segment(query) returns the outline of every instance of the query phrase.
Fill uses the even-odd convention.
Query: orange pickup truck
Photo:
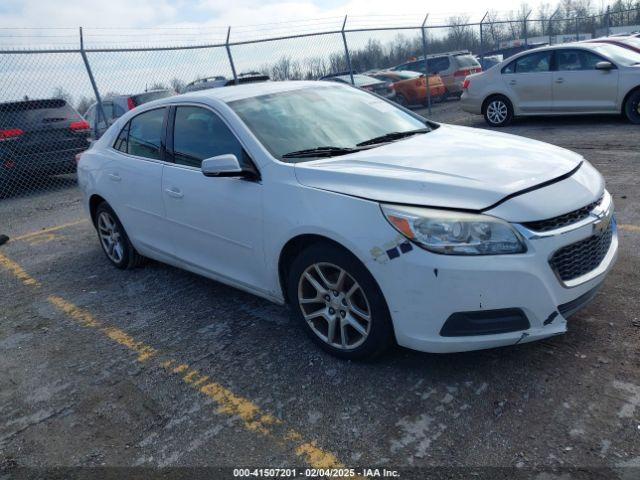
[[[395,101],[404,106],[427,103],[427,83],[424,74],[418,72],[408,71],[380,71],[370,75],[378,79],[392,82],[396,92]],[[438,75],[429,75],[429,81],[430,93],[432,102],[438,102],[444,100],[446,89],[441,77]]]

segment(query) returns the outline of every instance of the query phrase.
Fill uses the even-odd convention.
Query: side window
[[[515,67],[516,63],[517,62],[513,61],[503,68],[502,71],[503,74],[510,74],[515,73]]]
[[[595,65],[599,62],[605,60],[601,57],[588,51],[580,50],[560,50],[556,52],[556,63],[558,71],[592,70],[595,70]]]
[[[92,106],[85,112],[84,117],[91,126],[93,126],[95,121],[94,115],[95,117],[95,106]]]
[[[429,67],[430,73],[442,72],[448,69],[450,65],[449,57],[438,57],[440,58],[435,58],[429,62]]]
[[[527,73],[548,72],[550,69],[550,65],[551,51],[543,51],[524,56],[515,61],[515,73]]]
[[[416,61],[405,65],[407,67],[400,70],[407,70],[411,71],[424,72],[425,68],[424,69],[425,65],[424,61]]]
[[[175,160],[177,164],[200,167],[203,159],[225,154],[235,154],[242,166],[249,161],[241,145],[235,136],[218,116],[210,110],[201,107],[179,106],[176,110],[174,128],[174,150]]]
[[[113,103],[113,108],[112,115],[114,119],[116,119],[123,115],[125,112],[125,111],[121,106],[116,103]]]
[[[127,153],[128,134],[129,132],[130,122],[127,123],[122,129],[114,144],[114,149]]]
[[[127,150],[129,154],[152,159],[160,159],[160,144],[161,146],[163,120],[165,108],[160,108],[141,113],[130,120]]]

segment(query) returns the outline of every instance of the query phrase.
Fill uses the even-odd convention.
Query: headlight
[[[526,247],[519,233],[507,222],[491,216],[417,207],[406,207],[391,205],[381,205],[382,211],[392,226],[409,239],[425,249],[436,253],[458,255],[487,255],[526,253]]]

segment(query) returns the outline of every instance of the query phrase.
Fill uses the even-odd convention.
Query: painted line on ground
[[[39,236],[53,233],[70,227],[85,223],[89,223],[87,219],[82,219],[76,221],[70,222],[56,226],[46,228],[36,231],[25,234],[15,237],[11,237],[9,241],[15,241],[28,240]]]
[[[137,355],[136,361],[160,366],[164,372],[171,376],[176,376],[186,385],[196,390],[217,404],[217,413],[238,418],[246,430],[271,438],[274,443],[285,450],[289,451],[312,468],[323,469],[334,469],[346,468],[335,455],[319,447],[317,441],[304,440],[303,435],[294,429],[287,427],[284,421],[264,411],[253,402],[236,394],[186,363],[182,362],[163,353],[159,350],[136,339],[121,329],[103,323],[88,311],[57,295],[44,293],[48,301],[55,309],[64,314],[76,324],[97,331],[107,338]],[[43,291],[42,284],[27,273],[19,264],[0,253],[0,265],[25,285]],[[352,479],[363,477],[348,477]]]
[[[636,225],[628,224],[621,224],[617,227],[621,230],[635,232],[640,232],[640,226]]]

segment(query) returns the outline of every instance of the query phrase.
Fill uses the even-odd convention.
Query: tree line
[[[502,15],[495,11],[488,12],[481,26],[476,22],[471,24],[469,15],[450,16],[445,23],[448,27],[426,29],[428,53],[438,53],[459,50],[468,50],[474,53],[486,52],[498,46],[501,41],[563,34],[586,33],[596,36],[599,31],[607,26],[611,27],[640,25],[640,0],[616,0],[608,6],[594,7],[593,0],[560,0],[557,4],[544,3],[532,10],[527,3],[522,3],[519,8]],[[419,28],[413,34],[401,33],[386,42],[371,37],[364,46],[357,48],[349,47],[352,69],[357,72],[387,68],[421,56],[423,52],[422,35]],[[261,64],[259,70],[274,80],[313,80],[329,74],[348,70],[348,63],[344,50],[340,49],[323,56],[315,56],[299,59],[301,53],[297,51],[295,56],[283,55],[273,62]],[[52,97],[65,99],[83,115],[95,99],[82,95],[74,100],[70,94],[60,87],[56,87]],[[173,78],[168,83],[158,82],[151,85],[147,89],[163,89],[170,88],[180,93],[187,82],[219,73],[209,72],[192,79]],[[105,99],[119,93],[109,92],[101,96]],[[480,33],[482,27],[482,43]]]

